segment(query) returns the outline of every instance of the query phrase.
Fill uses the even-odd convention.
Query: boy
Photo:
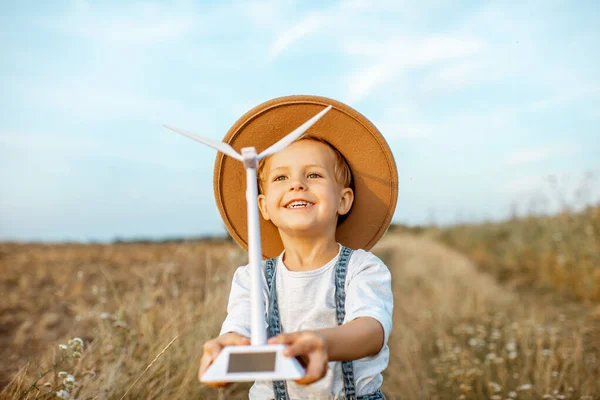
[[[391,331],[393,302],[389,269],[367,249],[374,245],[387,229],[395,206],[397,194],[397,174],[392,155],[383,138],[371,123],[351,108],[334,100],[311,96],[290,96],[269,101],[250,111],[230,130],[224,141],[239,147],[250,145],[260,137],[266,146],[273,143],[314,114],[315,106],[331,104],[335,107],[304,136],[283,150],[262,161],[258,168],[259,190],[258,204],[262,217],[263,254],[266,258],[263,295],[266,306],[269,343],[287,344],[286,355],[302,357],[306,364],[306,375],[296,382],[255,382],[250,391],[251,399],[340,398],[383,399],[381,373],[387,366],[389,355],[387,340]],[[225,345],[249,345],[250,325],[249,294],[250,277],[248,266],[238,268],[233,279],[227,314],[219,336],[205,344],[199,372],[200,377]],[[220,211],[232,236],[245,247],[243,218],[235,213],[239,208],[226,203],[235,192],[226,190],[231,187],[242,191],[230,180],[240,173],[221,157],[216,157],[215,192]]]

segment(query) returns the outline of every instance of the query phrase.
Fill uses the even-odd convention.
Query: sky
[[[0,241],[110,241],[116,239],[187,237],[222,235],[226,232],[215,204],[212,186],[215,151],[162,127],[166,123],[219,141],[242,114],[265,100],[294,93],[331,97],[357,109],[377,126],[391,146],[399,172],[399,196],[393,222],[408,224],[447,224],[505,219],[513,213],[554,212],[563,204],[577,208],[600,200],[600,27],[599,1],[445,1],[233,1],[98,1],[2,2],[0,6]]]

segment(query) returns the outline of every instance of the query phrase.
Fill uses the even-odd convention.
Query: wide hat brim
[[[396,207],[398,190],[398,177],[396,165],[391,151],[383,136],[369,120],[352,108],[338,101],[323,97],[304,95],[296,95],[272,99],[257,106],[242,116],[229,130],[223,140],[240,153],[243,147],[255,147],[258,154],[288,134],[329,105],[333,108],[305,133],[321,137],[338,149],[347,161],[353,175],[355,198],[351,210],[336,232],[336,240],[344,246],[354,249],[370,250],[383,235],[389,226]],[[214,191],[216,203],[227,230],[234,240],[247,251],[248,245],[246,187],[246,174],[242,163],[219,152],[215,160]],[[278,230],[271,222],[259,217],[263,259],[278,256],[284,249]]]

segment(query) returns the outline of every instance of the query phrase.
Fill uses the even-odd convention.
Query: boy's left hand
[[[301,331],[288,334],[281,334],[269,339],[267,344],[283,344],[288,345],[283,354],[290,357],[298,357],[302,358],[306,365],[306,372],[305,376],[295,382],[299,384],[309,384],[317,381],[323,378],[327,372],[329,359],[327,349],[327,343],[325,337],[319,333],[314,331]]]

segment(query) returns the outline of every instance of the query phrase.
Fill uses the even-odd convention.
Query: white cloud
[[[185,12],[175,13],[172,8],[153,4],[135,5],[131,6],[123,5],[117,14],[114,10],[97,8],[97,3],[93,3],[83,0],[73,2],[73,7],[64,15],[45,23],[54,30],[68,34],[98,41],[104,41],[117,43],[128,42],[142,43],[140,42],[154,43],[164,41],[174,41],[180,39],[203,22],[197,18],[200,16]]]
[[[430,141],[436,146],[451,146],[455,148],[464,148],[486,143],[490,137],[513,135],[517,137],[522,133],[518,125],[518,110],[510,108],[497,108],[492,111],[475,113],[468,112],[452,114],[445,118],[432,121],[427,117],[427,111],[421,108],[416,104],[398,104],[389,107],[383,111],[381,117],[373,119],[374,124],[378,127],[385,137],[391,139],[397,138],[408,139],[422,139]]]
[[[499,186],[498,191],[504,193],[512,194],[524,192],[533,192],[540,191],[547,180],[547,177],[543,176],[535,175],[531,175],[527,176],[521,176],[507,180]]]
[[[420,123],[404,123],[400,122],[395,124],[391,123],[386,123],[378,124],[377,127],[388,140],[399,139],[422,139],[429,138],[435,134],[437,126],[432,124]]]
[[[193,108],[193,104],[181,102],[164,98],[157,98],[142,92],[136,92],[132,89],[114,86],[120,82],[112,82],[106,79],[89,79],[74,79],[70,81],[31,84],[20,88],[20,95],[24,101],[64,115],[75,120],[100,121],[123,118],[138,119],[160,123],[168,123],[167,119],[175,118],[181,123],[196,123],[202,120],[208,131],[214,129],[214,119],[200,109]]]
[[[529,203],[530,208],[543,212],[555,212],[567,207],[574,209],[580,209],[588,205],[597,204],[600,200],[600,191],[597,183],[598,171],[588,171],[585,175],[581,172],[572,172],[562,171],[544,175],[524,175],[508,179],[496,188],[496,192],[525,206]]]
[[[594,96],[595,95],[600,94],[600,85],[593,85],[574,89],[570,88],[557,95],[550,96],[532,103],[529,108],[532,111],[546,111],[557,107],[563,105]],[[600,101],[598,101],[598,105],[600,105]]]
[[[505,158],[505,163],[509,165],[520,165],[544,160],[551,157],[562,156],[575,152],[577,148],[573,143],[554,143],[552,144],[546,145],[539,147],[519,150],[511,153]]]
[[[391,81],[410,70],[426,67],[475,54],[485,47],[485,43],[477,38],[471,37],[438,36],[440,35],[422,38],[412,37],[397,38],[386,43],[363,41],[346,43],[345,49],[348,55],[359,56],[367,60],[372,59],[367,65],[354,71],[347,77],[346,82],[348,89],[348,96],[351,102],[359,101],[367,96],[378,87]]]
[[[79,135],[53,134],[54,135],[45,134],[6,132],[0,133],[0,145],[12,148],[12,150],[21,151],[21,150],[30,151],[50,151],[54,153],[64,151],[66,152],[86,150],[90,150],[95,147],[95,143],[91,138]]]
[[[269,52],[269,59],[272,61],[293,44],[303,38],[318,31],[324,25],[326,18],[323,14],[315,13],[308,16],[288,30],[279,34],[278,37],[272,45]]]
[[[425,139],[436,135],[436,131],[441,127],[436,124],[429,123],[421,121],[417,114],[418,110],[413,104],[396,104],[384,110],[380,119],[374,121],[376,126],[387,140],[402,139]]]
[[[271,1],[253,1],[244,5],[244,12],[253,24],[256,26],[264,28],[270,28],[278,25],[280,19],[283,18],[285,6],[282,1],[269,0]]]

